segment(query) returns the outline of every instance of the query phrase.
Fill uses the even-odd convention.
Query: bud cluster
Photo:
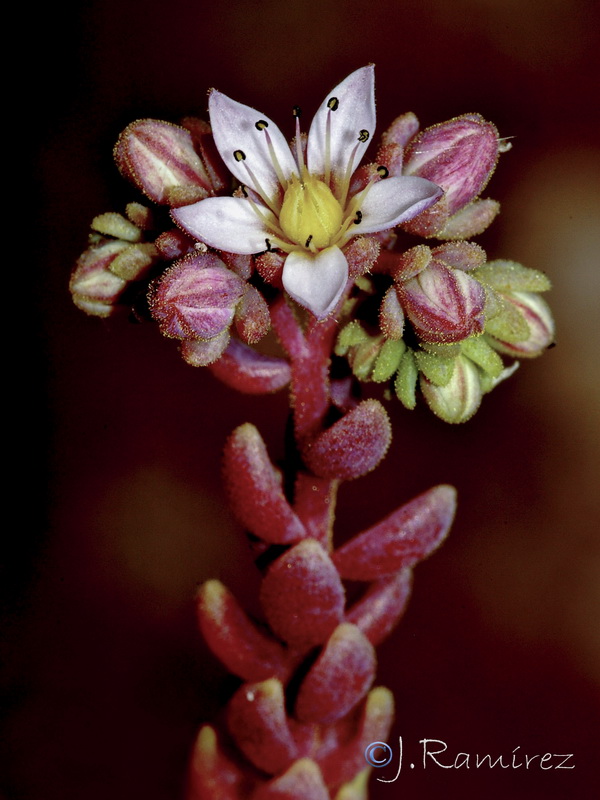
[[[198,599],[198,618],[205,640],[226,667],[243,681],[226,708],[226,732],[219,733],[211,726],[202,727],[191,762],[189,799],[266,800],[281,798],[363,799],[367,777],[363,752],[370,742],[386,740],[394,713],[391,695],[385,688],[372,688],[376,667],[375,647],[389,634],[402,615],[410,592],[412,567],[439,546],[448,532],[455,510],[455,491],[449,486],[437,486],[413,500],[335,550],[331,535],[336,489],[346,469],[338,454],[355,446],[359,424],[347,414],[345,428],[320,444],[319,472],[339,476],[327,479],[303,470],[297,475],[293,505],[284,495],[280,473],[272,463],[258,430],[249,423],[235,429],[224,450],[224,474],[233,510],[255,539],[264,573],[259,594],[264,623],[251,619],[221,582],[212,579],[201,587]],[[365,588],[358,599],[347,600],[344,581],[360,581]]]

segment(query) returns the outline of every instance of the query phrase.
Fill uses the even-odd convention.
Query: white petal
[[[368,190],[360,208],[362,215],[362,221],[350,229],[352,235],[378,232],[392,227],[413,218],[433,204],[443,194],[443,190],[433,182],[415,177],[403,176],[401,177],[390,177],[373,184]]]
[[[215,248],[238,254],[254,254],[268,249],[266,241],[272,234],[253,209],[249,201],[243,198],[225,197],[205,199],[194,204],[173,209],[171,213],[176,223],[186,231],[196,238]],[[276,223],[275,216],[267,209],[261,206],[261,211],[268,220]]]
[[[346,285],[348,278],[348,265],[345,257],[338,247],[331,247],[314,255],[307,252],[294,251],[289,254],[285,262],[282,275],[283,286],[290,296],[301,305],[309,310],[319,319],[326,317],[336,306]]]
[[[280,176],[287,181],[293,172],[298,173],[297,165],[284,136],[272,120],[251,107],[237,102],[214,89],[209,96],[209,112],[213,135],[220,154],[231,173],[242,183],[250,186],[260,193],[262,189],[269,199],[276,197],[280,187]],[[279,176],[268,143],[267,133],[270,139],[275,156],[280,168]],[[239,150],[245,155],[245,160],[237,160],[233,154]],[[252,171],[260,187],[253,182],[245,165]],[[262,131],[255,126],[259,122],[267,123],[267,127]]]
[[[371,64],[352,73],[329,93],[319,108],[312,122],[309,134],[307,150],[307,163],[310,173],[324,175],[326,168],[327,119],[330,115],[330,138],[329,140],[331,173],[340,180],[345,176],[349,160],[356,145],[358,145],[353,163],[353,172],[359,164],[375,130],[376,118],[374,92],[374,68]],[[337,110],[330,110],[328,103],[334,98],[338,100]],[[359,141],[361,130],[369,133],[367,141]]]

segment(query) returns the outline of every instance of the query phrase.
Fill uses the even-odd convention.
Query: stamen
[[[334,97],[332,97],[328,100],[327,105],[327,107],[332,111],[333,111],[337,110],[339,106],[339,102],[338,98]]]
[[[268,127],[268,122],[264,120],[260,120],[255,123],[255,127],[260,131]]]
[[[337,98],[332,98],[328,103],[329,111],[327,117],[326,125],[325,148],[325,169],[324,182],[329,186],[331,169],[330,160],[331,150],[330,146],[331,134],[331,107],[332,99],[337,104]],[[334,108],[338,108],[336,104]]]
[[[294,106],[293,110],[293,114],[295,118],[295,122],[296,134],[295,138],[296,160],[299,172],[301,176],[305,166],[302,145],[300,125],[299,119],[302,112],[300,106]]]
[[[235,160],[239,162],[244,161],[246,160],[246,156],[244,152],[241,150],[235,150],[233,153]]]
[[[353,149],[349,159],[341,186],[339,190],[340,192],[339,202],[344,208],[346,201],[351,178],[354,171],[354,161],[359,146],[358,142]]]
[[[359,142],[363,143],[367,142],[370,136],[370,134],[366,129],[362,129],[359,133],[358,140]]]
[[[388,177],[389,175],[389,171],[385,166],[381,165],[377,167],[377,171],[381,178],[384,179]]]
[[[360,224],[362,221],[362,212],[359,210],[357,210],[356,215],[353,221],[356,225]]]
[[[268,252],[272,252],[271,242],[270,242],[269,238],[265,238],[266,247]]]
[[[270,156],[280,184],[283,188],[286,188],[287,182],[280,165],[272,143],[271,137],[265,127],[259,129],[264,131]],[[256,124],[258,128],[258,125],[265,121],[260,121]],[[266,123],[263,124],[266,126]]]
[[[244,160],[244,166],[250,178],[250,183],[255,192],[259,195],[264,202],[277,217],[280,209],[277,204],[274,203],[268,196],[262,187],[260,183],[251,169],[245,162],[245,156],[236,160],[240,161]],[[234,151],[237,153],[242,153],[242,151]]]
[[[313,237],[312,233],[307,239],[305,243],[305,248],[307,248],[308,249],[313,238]]]

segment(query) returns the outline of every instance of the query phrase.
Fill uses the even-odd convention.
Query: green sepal
[[[415,358],[418,368],[429,381],[438,386],[446,386],[452,378],[455,366],[455,358],[442,357],[428,352],[418,351],[415,354]]]
[[[494,260],[471,272],[472,276],[484,284],[500,292],[524,291],[537,292],[548,291],[551,287],[551,282],[545,274],[537,270],[525,267],[517,262],[506,260]]]
[[[401,358],[396,378],[394,387],[398,398],[406,408],[411,410],[415,408],[416,404],[416,386],[418,374],[418,370],[412,350],[407,349]]]
[[[527,340],[530,335],[530,329],[525,319],[516,306],[496,295],[494,299],[494,309],[495,313],[487,318],[485,326],[485,333],[508,343],[515,343]]]
[[[374,363],[379,353],[383,337],[367,337],[366,341],[360,344],[353,346],[347,357],[349,363],[356,378],[362,381],[367,381],[371,379]]]
[[[482,369],[484,373],[495,379],[500,375],[504,367],[502,359],[498,354],[488,343],[484,337],[479,336],[464,340],[461,344],[462,352]]]
[[[380,351],[376,359],[371,378],[375,382],[384,382],[389,380],[398,369],[402,356],[406,349],[406,346],[402,340],[386,340],[381,347]]]
[[[346,355],[350,347],[366,342],[370,338],[358,321],[352,321],[345,326],[339,333],[337,339],[334,351],[336,355],[341,356]]]

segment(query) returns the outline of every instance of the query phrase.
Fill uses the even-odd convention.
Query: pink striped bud
[[[245,289],[245,283],[236,275],[227,269],[219,258],[210,252],[186,257],[168,269],[154,286],[149,299],[153,316],[158,321],[163,334],[172,338],[210,340],[227,330],[233,321],[235,308]]]
[[[467,114],[431,127],[418,134],[408,145],[405,158],[404,174],[422,176],[444,188],[448,214],[452,215],[479,195],[487,183],[495,167],[498,156],[498,132],[494,125],[486,121],[479,114]]]
[[[150,199],[162,205],[177,206],[190,204],[207,197],[213,193],[209,177],[193,145],[191,134],[187,130],[171,123],[152,119],[144,119],[131,123],[121,134],[115,146],[114,156],[121,173],[130,180]]]
[[[297,544],[272,563],[262,583],[260,593],[261,604],[268,622],[275,634],[295,648],[307,648],[323,643],[343,618],[345,595],[340,578],[331,560],[321,545],[314,540],[308,539]]]
[[[479,282],[468,275],[464,271],[451,268],[439,261],[435,260],[416,277],[400,284],[397,289],[400,302],[418,334],[424,341],[432,343],[450,343],[460,341],[472,335],[482,333],[485,324],[484,311],[486,298],[485,291]]]
[[[515,358],[531,358],[539,356],[554,342],[555,332],[555,325],[549,306],[536,292],[514,292],[510,294],[503,295],[503,299],[515,309],[527,326],[528,336],[518,341],[503,341],[500,337],[490,340],[496,350]]]

